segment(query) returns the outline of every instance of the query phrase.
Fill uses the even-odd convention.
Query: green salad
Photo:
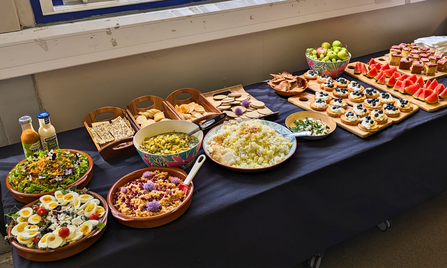
[[[297,127],[291,127],[292,132],[311,131],[311,136],[314,136],[325,135],[329,133],[330,127],[325,124],[319,119],[315,120],[312,118],[306,118],[302,120],[300,119],[299,119],[294,122],[296,126]]]
[[[83,153],[75,153],[68,151],[57,149],[56,150],[44,151],[39,151],[29,157],[23,162],[18,164],[9,174],[9,182],[13,189],[23,193],[27,193],[31,194],[48,192],[67,187],[70,184],[76,181],[86,173],[89,167],[88,157]]]

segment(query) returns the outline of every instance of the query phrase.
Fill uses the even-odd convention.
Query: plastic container
[[[38,131],[40,136],[40,140],[42,145],[42,149],[44,150],[59,149],[59,146],[56,131],[53,125],[51,124],[49,114],[48,112],[42,112],[38,114],[37,115],[37,119],[38,117],[40,127]]]

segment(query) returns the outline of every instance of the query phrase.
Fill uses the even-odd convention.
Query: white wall
[[[390,46],[402,42],[409,42],[419,37],[434,35],[445,35],[447,31],[447,1],[436,0],[418,3],[313,22],[256,33],[142,54],[36,74],[35,77],[36,89],[41,101],[40,105],[50,113],[57,131],[64,131],[82,126],[82,119],[90,112],[100,107],[110,105],[124,108],[134,98],[149,94],[165,97],[174,90],[184,87],[192,87],[204,92],[238,84],[246,85],[268,79],[270,73],[285,71],[297,71],[307,67],[304,55],[305,48],[318,46],[322,42],[338,39],[347,45],[354,57],[386,49]],[[10,143],[19,142],[20,129],[18,123],[14,126],[6,126],[5,131],[8,135]],[[8,114],[16,121],[22,114]]]

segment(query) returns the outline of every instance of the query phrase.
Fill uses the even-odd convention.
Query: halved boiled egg
[[[26,208],[22,208],[18,213],[21,217],[26,218],[30,217],[33,213],[33,211],[31,207],[24,207]]]
[[[49,210],[53,210],[54,209],[59,205],[58,201],[50,201],[49,203],[45,204],[45,208]]]
[[[26,222],[22,223],[17,224],[19,225],[15,225],[11,231],[11,233],[15,236],[21,235],[20,234],[25,232],[25,229],[27,225],[28,227],[28,223]]]
[[[26,218],[19,216],[17,219],[18,222],[21,223],[25,222],[26,224],[28,222],[28,218]]]
[[[33,215],[28,218],[28,222],[31,224],[38,224],[40,222],[41,218],[39,215],[35,214]]]
[[[82,203],[85,203],[93,199],[93,196],[92,196],[88,194],[83,194],[79,196],[80,199]]]
[[[76,231],[74,235],[70,238],[70,241],[74,241],[73,242],[78,240],[82,238],[84,235],[82,232],[78,231]]]
[[[88,235],[91,231],[93,227],[92,228],[92,223],[88,221],[86,221],[77,228],[77,231],[79,231],[83,233],[83,235]]]
[[[51,236],[51,233],[48,233],[44,235],[40,240],[38,244],[38,247],[41,248],[46,248],[47,246],[47,239],[50,234]]]
[[[29,232],[24,232],[20,235],[24,238],[23,239],[27,240],[31,238],[33,238],[39,234],[41,232],[35,231],[31,231]]]
[[[57,191],[55,191],[54,195],[56,199],[58,202],[62,202],[63,200],[63,198],[64,194],[59,190]]]
[[[39,230],[39,226],[37,225],[27,225],[24,230],[26,232],[37,231]]]
[[[47,236],[46,241],[47,247],[52,248],[56,248],[61,246],[64,241],[58,234],[52,233]]]
[[[33,240],[33,238],[25,239],[22,234],[19,234],[17,237],[17,241],[21,244],[23,245],[27,245],[34,242],[32,242]]]
[[[68,237],[69,240],[73,239],[71,238],[75,236],[77,231],[76,228],[77,230],[76,226],[72,225],[68,225],[67,228],[69,229],[70,233]]]
[[[55,197],[51,195],[45,195],[41,197],[39,198],[41,199],[39,199],[42,204],[44,205],[50,202],[55,200]]]
[[[87,218],[88,217],[93,213],[96,213],[97,209],[97,204],[95,202],[91,201],[90,200],[84,208],[84,214]]]
[[[65,205],[71,202],[74,202],[78,197],[79,196],[78,193],[74,192],[70,192],[66,194],[61,198],[63,199],[62,204],[63,205]]]
[[[79,197],[74,201],[73,205],[75,210],[77,210],[80,206],[82,201]]]
[[[100,218],[104,216],[105,211],[104,207],[100,206],[97,206],[96,215],[97,213]]]
[[[92,228],[96,227],[98,225],[99,221],[97,220],[87,220],[92,224]]]

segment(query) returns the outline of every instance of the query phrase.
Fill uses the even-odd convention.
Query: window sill
[[[195,6],[100,19],[43,27],[34,28],[0,35],[0,79],[4,79],[90,63],[100,61],[197,43],[231,37],[319,20],[402,5],[410,2],[406,0],[317,0],[311,1],[289,0],[237,0],[210,4],[200,4]]]

